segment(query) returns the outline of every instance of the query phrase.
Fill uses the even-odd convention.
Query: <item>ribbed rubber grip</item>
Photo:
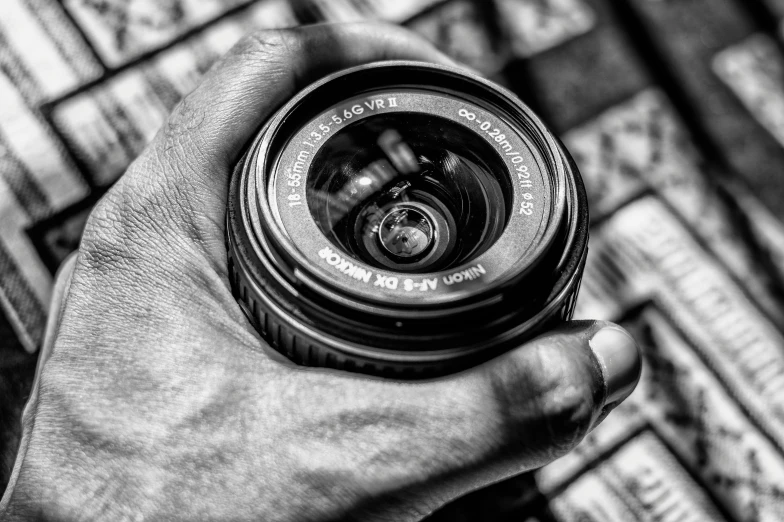
[[[273,348],[297,364],[306,366],[323,367],[397,379],[415,379],[430,378],[455,372],[480,363],[492,354],[484,353],[477,357],[435,362],[394,362],[361,357],[338,350],[303,332],[293,330],[270,308],[263,304],[237,265],[232,248],[228,248],[229,257],[228,262],[232,290],[235,297],[248,318],[256,329]],[[580,263],[577,274],[560,306],[540,322],[534,334],[555,326],[559,323],[572,318],[578,293],[587,251],[587,248]]]
[[[304,333],[292,330],[270,309],[254,296],[254,293],[241,271],[237,269],[230,250],[229,257],[229,269],[232,291],[245,314],[254,327],[269,344],[273,348],[299,365],[330,368],[373,375],[403,379],[414,379],[431,377],[448,373],[456,369],[452,365],[440,364],[424,364],[413,366],[407,363],[394,363],[361,358],[333,349],[316,339]]]

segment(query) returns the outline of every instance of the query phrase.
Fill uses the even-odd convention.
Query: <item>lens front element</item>
[[[312,215],[322,233],[345,254],[376,267],[412,273],[447,269],[476,257],[489,248],[500,236],[509,218],[512,191],[509,170],[492,146],[467,127],[441,117],[411,112],[397,112],[391,114],[371,116],[343,128],[326,140],[311,163],[307,184],[307,201]]]
[[[426,253],[434,243],[435,233],[433,225],[430,219],[414,205],[408,204],[400,204],[394,206],[381,221],[380,225],[376,227],[379,242],[387,253],[394,259],[403,262],[410,259],[420,257]]]

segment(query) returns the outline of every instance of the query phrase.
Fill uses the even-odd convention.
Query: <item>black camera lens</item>
[[[271,345],[297,363],[403,378],[421,378],[456,371],[486,360],[571,317],[587,249],[587,203],[580,175],[564,148],[533,113],[507,90],[462,70],[415,62],[380,62],[337,72],[302,91],[267,121],[234,170],[227,216],[227,240],[232,289],[249,319]]]
[[[346,254],[377,267],[404,272],[418,272],[442,270],[477,256],[493,244],[505,227],[509,214],[512,190],[509,172],[491,145],[464,126],[439,116],[410,112],[398,112],[391,114],[374,115],[346,126],[327,139],[314,157],[306,183],[308,207],[321,232]]]

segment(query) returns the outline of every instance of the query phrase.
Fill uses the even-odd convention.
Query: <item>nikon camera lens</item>
[[[235,169],[230,190],[227,236],[231,281],[236,298],[255,327],[273,347],[297,363],[399,378],[433,377],[475,365],[517,345],[571,317],[587,252],[587,204],[582,180],[568,153],[531,110],[505,89],[460,69],[400,60],[359,66],[330,75],[299,93],[267,121]]]

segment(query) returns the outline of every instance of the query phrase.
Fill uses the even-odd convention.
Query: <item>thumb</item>
[[[467,380],[484,381],[491,391],[504,439],[499,441],[506,451],[513,451],[518,455],[524,468],[529,469],[546,464],[570,450],[613,409],[630,395],[639,380],[642,364],[640,351],[635,341],[622,327],[606,322],[580,322],[569,323],[491,361],[463,377]]]
[[[417,439],[422,447],[435,449],[421,452],[426,474],[434,479],[429,484],[428,497],[441,505],[475,490],[547,464],[570,450],[615,407],[630,395],[639,380],[642,362],[638,345],[624,329],[611,323],[581,321],[568,323],[486,363],[460,374],[414,387],[409,407],[420,405]],[[452,448],[447,458],[444,454],[444,447]]]
[[[219,257],[226,251],[223,242],[228,186],[234,163],[247,143],[269,117],[300,89],[329,73],[356,65],[387,59],[404,59],[452,63],[448,59],[420,37],[403,28],[379,23],[327,24],[272,31],[263,31],[246,36],[218,63],[207,73],[199,86],[176,106],[167,122],[150,145],[107,196],[115,208],[105,209],[100,202],[98,214],[107,214],[110,219],[118,216],[133,223],[162,223],[161,227],[153,227],[141,241],[149,241],[149,235],[160,236],[163,232],[175,234],[164,242],[164,247],[198,238],[201,248],[211,246]]]

